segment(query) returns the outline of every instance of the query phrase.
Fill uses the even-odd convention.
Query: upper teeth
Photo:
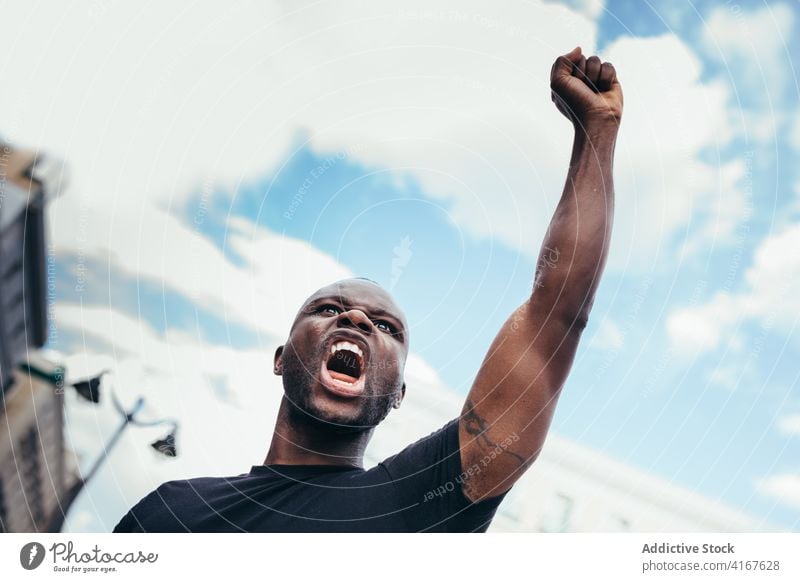
[[[345,341],[339,341],[331,345],[330,351],[332,354],[338,351],[345,350],[350,351],[355,353],[359,356],[363,357],[361,349],[355,344]]]

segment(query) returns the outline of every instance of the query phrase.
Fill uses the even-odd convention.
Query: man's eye
[[[331,305],[325,305],[321,307],[320,306],[319,312],[321,313],[325,313],[333,315],[337,315],[341,313],[342,311],[338,307]]]
[[[387,322],[383,321],[377,321],[376,323],[375,321],[375,326],[382,331],[384,331],[388,333],[394,333],[394,330],[395,331],[393,326]]]

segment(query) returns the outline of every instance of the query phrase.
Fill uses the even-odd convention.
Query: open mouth
[[[330,347],[327,356],[323,360],[321,375],[323,385],[330,390],[338,395],[348,397],[354,397],[363,393],[365,382],[365,367],[363,351],[354,343],[342,340],[334,342]]]

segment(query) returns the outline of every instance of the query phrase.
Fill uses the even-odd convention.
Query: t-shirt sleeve
[[[112,533],[178,532],[188,531],[185,525],[176,517],[174,503],[169,502],[167,494],[172,483],[168,482],[163,484],[143,498],[125,514],[113,529]]]
[[[112,533],[143,533],[144,531],[134,516],[133,511],[128,511],[119,521],[112,531]]]
[[[393,482],[409,527],[413,531],[460,532],[485,532],[506,493],[473,504],[463,493],[462,485],[468,474],[462,470],[458,434],[458,419],[454,419],[437,431],[408,446],[404,450],[379,464],[385,468]]]

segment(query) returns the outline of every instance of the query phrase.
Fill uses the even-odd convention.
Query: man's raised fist
[[[623,107],[622,87],[617,79],[615,68],[611,63],[603,62],[596,56],[591,56],[587,59],[578,46],[570,52],[557,58],[552,67],[550,82],[552,99],[558,108],[577,128],[584,129],[588,126],[599,121],[612,121],[618,124],[621,119]]]

